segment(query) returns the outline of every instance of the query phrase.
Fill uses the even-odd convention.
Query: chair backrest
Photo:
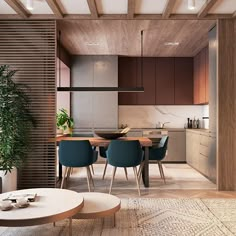
[[[101,157],[106,158],[107,158],[107,153],[106,155],[107,147],[99,147],[99,152]]]
[[[91,165],[94,161],[94,152],[90,143],[88,140],[64,140],[60,142],[59,149],[59,159],[61,164],[68,167],[82,167]]]
[[[168,142],[169,137],[167,136],[163,136],[160,141],[160,146],[166,151],[167,150]]]
[[[107,152],[108,163],[113,166],[118,167],[131,167],[139,165],[142,161],[143,153],[141,146],[138,140],[127,141],[125,140],[112,140],[109,145]]]
[[[159,144],[158,147],[151,147],[149,150],[149,159],[152,160],[160,160],[164,159],[164,158],[166,155],[166,153],[168,145],[168,141],[169,137],[167,136],[163,136],[161,139]]]

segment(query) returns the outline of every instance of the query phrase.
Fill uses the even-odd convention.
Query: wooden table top
[[[104,146],[104,147],[108,146],[111,140],[101,138],[97,137],[70,137],[60,136],[55,138],[55,141],[59,142],[63,140],[89,140],[92,146]],[[146,147],[150,147],[152,146],[152,142],[149,138],[145,137],[120,137],[122,138],[118,138],[118,140],[139,140],[141,146]]]
[[[121,201],[118,197],[108,194],[104,193],[92,192],[85,192],[83,193],[79,193],[83,196],[84,200],[84,207],[77,214],[73,216],[73,218],[80,219],[92,219],[99,218],[112,215],[119,211],[121,206]]]
[[[15,208],[14,206],[12,210],[6,211],[0,211],[0,226],[6,226],[10,227],[21,226],[27,226],[36,225],[55,222],[71,217],[77,213],[81,210],[84,204],[84,200],[82,196],[78,193],[74,191],[64,189],[48,188],[37,188],[33,189],[28,189],[5,193],[0,195],[0,200],[7,198],[9,195],[11,193],[17,194],[38,193],[34,202],[30,202],[30,205],[26,208]]]

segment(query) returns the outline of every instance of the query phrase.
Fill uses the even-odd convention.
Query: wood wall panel
[[[218,21],[218,142],[218,164],[218,186],[219,190],[236,190],[236,147],[235,143],[236,137],[236,82],[235,78],[236,74],[236,51],[235,47],[236,33],[236,23],[234,19],[230,20],[222,20],[224,19]]]
[[[157,58],[156,61],[156,104],[159,105],[173,105],[175,101],[174,100],[175,81],[174,76],[174,62],[175,58]]]
[[[55,20],[40,20],[30,21],[19,20],[6,21],[2,20],[0,23],[0,64],[6,64],[10,65],[12,69],[18,70],[15,76],[15,81],[24,84],[28,86],[27,92],[31,102],[31,111],[37,123],[37,127],[32,130],[31,135],[31,150],[29,151],[27,159],[19,173],[18,180],[18,188],[47,187],[55,187],[55,178],[56,174],[55,167],[55,163],[56,149],[55,142],[49,142],[49,139],[55,137],[55,124],[56,102],[56,26]]]
[[[187,58],[179,58],[175,60],[175,104],[178,105],[192,105],[193,103],[193,58],[189,58],[185,57]]]

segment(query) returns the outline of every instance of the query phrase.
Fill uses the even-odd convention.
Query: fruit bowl
[[[124,136],[128,133],[126,132],[127,133],[122,133],[118,131],[95,131],[95,134],[100,137],[106,139],[116,139]]]

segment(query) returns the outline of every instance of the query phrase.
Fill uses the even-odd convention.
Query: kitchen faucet
[[[157,128],[162,128],[163,129],[165,125],[166,124],[171,122],[167,122],[161,123],[163,122],[158,122],[159,126],[160,127],[157,127],[157,124],[156,127]]]

